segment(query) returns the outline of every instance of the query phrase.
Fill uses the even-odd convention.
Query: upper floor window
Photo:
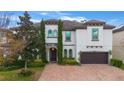
[[[57,37],[57,30],[55,30],[53,31],[54,37]]]
[[[65,40],[67,41],[71,41],[71,32],[67,31],[66,33],[65,31],[65,37],[66,39]]]
[[[48,30],[48,37],[52,37],[52,30]]]
[[[48,37],[57,37],[57,30],[50,30],[52,29],[48,30]]]
[[[99,29],[97,28],[93,28],[92,31],[92,40],[94,41],[98,41],[99,39]]]

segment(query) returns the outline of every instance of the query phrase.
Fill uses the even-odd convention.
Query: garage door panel
[[[81,63],[86,64],[107,64],[108,62],[108,52],[82,52],[81,55]]]

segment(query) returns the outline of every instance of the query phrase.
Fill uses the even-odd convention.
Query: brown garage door
[[[108,52],[82,52],[80,56],[81,56],[81,60],[80,60],[82,64],[107,64],[108,62]]]

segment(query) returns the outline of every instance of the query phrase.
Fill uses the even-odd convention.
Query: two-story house
[[[112,51],[112,32],[113,28],[115,28],[114,26],[106,24],[105,22],[96,20],[91,20],[84,23],[73,21],[64,20],[62,21],[63,27],[62,26],[63,44],[63,57],[72,58],[73,58],[78,62],[80,62],[84,64],[107,64],[109,60],[109,52]],[[47,59],[49,62],[53,62],[57,61],[57,33],[58,29],[57,20],[52,19],[50,20],[46,20],[45,23],[45,33],[46,47]]]

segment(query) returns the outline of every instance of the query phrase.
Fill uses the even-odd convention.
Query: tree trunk
[[[25,61],[25,70],[27,70],[27,61]]]

